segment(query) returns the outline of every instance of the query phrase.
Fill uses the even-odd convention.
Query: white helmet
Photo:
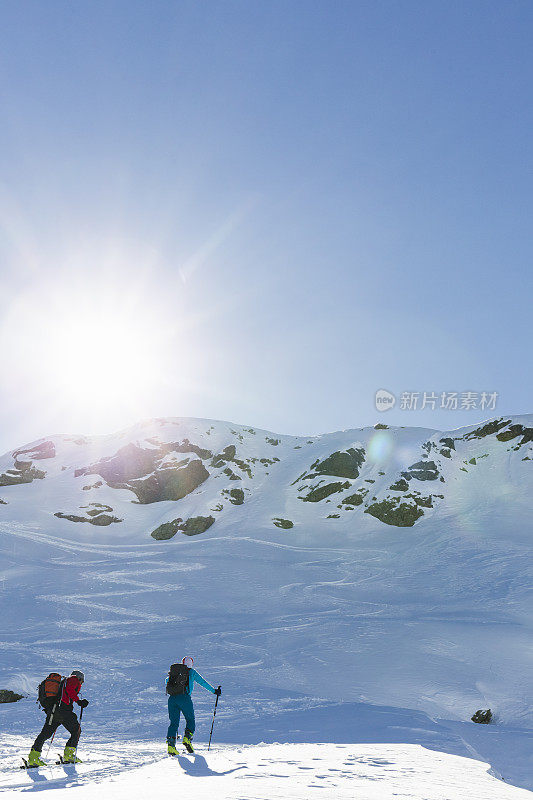
[[[193,666],[193,658],[189,656],[187,656],[182,659],[182,664],[190,668],[194,667]]]

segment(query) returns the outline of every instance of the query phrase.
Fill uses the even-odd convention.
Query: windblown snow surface
[[[155,420],[109,437],[52,436],[0,458],[0,687],[28,695],[19,702],[0,705],[0,791],[47,790],[60,796],[159,797],[173,791],[197,798],[387,798],[520,798],[533,788],[532,762],[530,545],[532,498],[532,415],[444,433],[425,429],[350,430],[317,437],[290,437],[221,422],[184,419]],[[44,720],[35,703],[36,685],[52,668],[67,674],[74,666],[86,671],[84,692],[88,700],[79,752],[85,764],[24,772],[17,769]],[[214,697],[196,686],[196,756],[165,757],[167,719],[164,680],[170,663],[193,654],[197,670],[213,684],[222,684],[211,752],[206,752]],[[495,722],[487,727],[469,722],[474,710],[491,707]],[[196,535],[184,535],[185,521],[201,519],[211,526]],[[66,737],[60,728],[50,756],[62,750]],[[159,529],[171,538],[151,537]]]

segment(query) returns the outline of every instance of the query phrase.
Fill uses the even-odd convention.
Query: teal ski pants
[[[167,734],[167,742],[174,745],[176,740],[181,712],[184,715],[186,724],[185,733],[191,736],[195,730],[195,718],[193,704],[190,694],[186,694],[169,696],[168,701],[168,710],[170,721]]]

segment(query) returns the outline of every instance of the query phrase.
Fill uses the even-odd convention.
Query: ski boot
[[[194,749],[192,743],[193,734],[186,731],[183,737],[183,744],[188,753],[194,753]]]
[[[168,742],[168,755],[173,756],[177,756],[178,752],[175,746],[175,744],[170,744],[172,743]]]
[[[63,757],[63,763],[69,763],[67,764],[76,763],[82,763],[81,759],[76,757],[76,748],[74,747],[65,746]]]
[[[27,762],[28,767],[34,767],[45,766],[46,762],[41,758],[41,752],[34,749],[32,749],[28,757]]]

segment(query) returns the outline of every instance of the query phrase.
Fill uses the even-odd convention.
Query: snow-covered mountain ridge
[[[36,685],[50,669],[84,668],[90,702],[83,733],[99,740],[164,739],[167,724],[163,681],[169,664],[188,652],[207,679],[224,686],[215,735],[221,742],[400,742],[487,760],[496,772],[524,787],[531,784],[531,551],[533,415],[493,420],[456,431],[380,427],[338,432],[315,437],[291,437],[222,422],[185,419],[154,420],[108,437],[52,436],[21,447],[0,459],[0,597],[2,615],[0,686],[29,694],[28,699],[0,708],[0,719],[14,735],[32,738],[42,722],[32,702]],[[196,695],[200,742],[208,729],[212,695]],[[498,723],[480,727],[468,721],[475,710],[491,706]]]
[[[509,511],[529,500],[533,483],[533,416],[493,419],[482,425],[449,432],[380,426],[309,437],[281,436],[247,427],[192,419],[163,419],[146,422],[115,435],[95,437],[54,436],[22,447],[0,459],[0,501],[16,507],[22,502],[30,514],[54,514],[65,527],[85,522],[95,526],[112,526],[128,537],[150,534],[157,539],[173,538],[178,532],[193,536],[221,523],[239,527],[247,517],[236,506],[254,506],[254,525],[286,528],[325,522],[324,527],[353,530],[368,521],[361,518],[366,514],[389,526],[410,527],[436,515],[459,514],[469,518],[480,507]]]

